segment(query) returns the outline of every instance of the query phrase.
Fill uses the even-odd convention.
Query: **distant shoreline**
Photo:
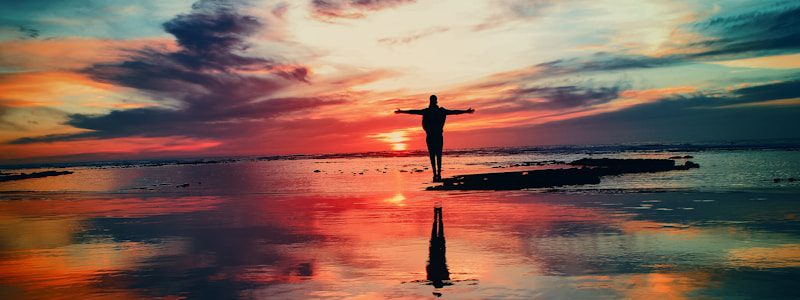
[[[464,155],[510,155],[532,153],[550,154],[555,153],[607,154],[612,153],[635,152],[671,153],[676,152],[726,151],[749,150],[775,150],[796,151],[800,150],[800,142],[796,141],[785,142],[731,142],[709,143],[640,143],[618,144],[536,146],[471,148],[444,150],[445,157],[450,157]],[[0,165],[0,170],[27,169],[58,169],[80,167],[114,168],[155,167],[169,165],[194,165],[228,163],[253,161],[294,160],[319,159],[348,159],[386,157],[420,157],[429,155],[426,150],[407,150],[405,151],[383,151],[319,154],[296,154],[261,156],[233,156],[223,157],[215,156],[203,158],[197,157],[192,158],[113,160],[105,160],[53,163],[28,163]]]

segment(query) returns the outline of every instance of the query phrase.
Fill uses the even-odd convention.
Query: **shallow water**
[[[399,172],[424,168],[425,161],[417,157],[255,162],[208,165],[113,169],[78,169],[76,174],[2,184],[2,190],[29,190],[3,193],[0,203],[0,298],[111,298],[176,297],[218,299],[223,298],[468,298],[567,299],[798,298],[800,294],[794,287],[800,275],[800,196],[791,185],[704,190],[687,185],[715,172],[711,165],[730,161],[694,154],[703,167],[681,174],[612,180],[590,189],[561,189],[556,192],[531,191],[479,192],[422,192],[430,178],[428,172]],[[523,161],[527,158],[461,156],[454,158],[445,173],[493,171],[499,160]],[[444,249],[432,237],[435,206],[442,207]],[[653,179],[675,188],[665,193]]]
[[[83,167],[67,168],[76,174],[0,183],[0,191],[39,191],[161,193],[195,193],[208,194],[374,192],[417,190],[431,183],[428,157],[376,157],[290,160],[244,160],[232,163],[188,165],[169,165],[153,167]],[[541,168],[560,168],[569,166],[552,162],[568,162],[586,157],[601,158],[668,158],[673,156],[692,155],[691,161],[701,164],[699,169],[655,173],[631,174],[604,177],[600,184],[557,188],[562,191],[587,190],[622,190],[639,191],[670,190],[716,192],[748,191],[800,193],[800,181],[788,182],[789,177],[800,179],[800,151],[778,150],[709,150],[696,152],[633,151],[605,153],[561,152],[552,153],[488,154],[477,152],[445,157],[443,175],[450,176],[473,173],[519,171]],[[175,185],[189,183],[187,188],[176,189]],[[543,163],[544,165],[517,166],[526,163]],[[39,169],[15,170],[15,172],[37,171]],[[675,163],[682,164],[688,159],[677,159]],[[774,178],[782,178],[780,183],[773,183]]]

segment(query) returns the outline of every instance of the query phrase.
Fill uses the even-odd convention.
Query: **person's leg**
[[[437,146],[435,152],[436,160],[438,167],[438,171],[437,175],[441,178],[442,168],[442,162],[443,142],[443,137],[439,135]]]
[[[431,136],[427,136],[426,138],[426,142],[428,150],[431,163],[431,167],[434,174],[434,180],[436,179],[437,173],[436,169],[435,150],[434,140]]]

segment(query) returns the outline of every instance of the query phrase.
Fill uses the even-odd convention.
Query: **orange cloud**
[[[779,55],[763,57],[759,57],[724,61],[712,62],[710,63],[731,67],[755,68],[778,69],[795,69],[800,68],[800,54],[788,54],[786,55]]]
[[[48,156],[64,156],[82,154],[130,154],[174,152],[191,152],[209,149],[223,144],[216,140],[179,137],[126,137],[120,138],[66,141],[53,143],[37,143],[14,145],[10,144],[0,145],[0,159],[15,159]]]
[[[154,38],[127,40],[97,39],[81,38],[58,38],[56,39],[34,40],[13,40],[0,42],[0,64],[6,68],[41,71],[48,70],[71,70],[83,68],[99,63],[105,63],[117,61],[126,55],[128,51],[146,48],[159,48],[172,49],[177,48],[173,40],[164,38]]]
[[[59,99],[75,96],[83,96],[117,90],[113,85],[97,82],[92,80],[86,76],[78,73],[59,71],[51,71],[47,72],[34,72],[18,73],[0,76],[0,94],[4,96],[0,100],[0,105],[10,107],[43,106],[55,106],[63,104]]]

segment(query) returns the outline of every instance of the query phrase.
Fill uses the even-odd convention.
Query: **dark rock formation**
[[[657,172],[675,170],[684,170],[692,168],[699,168],[699,164],[689,161],[682,165],[676,165],[674,160],[664,159],[611,159],[607,158],[597,159],[585,158],[568,163],[572,165],[590,167],[595,167],[603,175],[614,175],[628,173],[636,173]]]
[[[40,178],[44,177],[66,175],[75,173],[71,171],[42,171],[44,172],[22,173],[11,174],[7,173],[0,173],[0,182],[27,179],[34,178]]]
[[[674,160],[658,159],[595,159],[585,158],[569,163],[577,168],[535,170],[518,172],[508,172],[464,175],[443,179],[443,185],[429,187],[428,190],[514,190],[530,188],[543,188],[570,185],[595,184],[600,183],[602,176],[617,175],[629,173],[638,173],[657,172],[677,170],[687,170],[693,168],[699,168],[699,164],[688,161],[683,165],[676,165]]]
[[[600,175],[596,170],[587,168],[573,168],[569,169],[534,170],[532,171],[493,173],[468,175],[457,176],[450,178],[443,179],[443,185],[427,188],[430,190],[515,190],[527,188],[541,188],[568,185],[595,184],[600,183]]]

